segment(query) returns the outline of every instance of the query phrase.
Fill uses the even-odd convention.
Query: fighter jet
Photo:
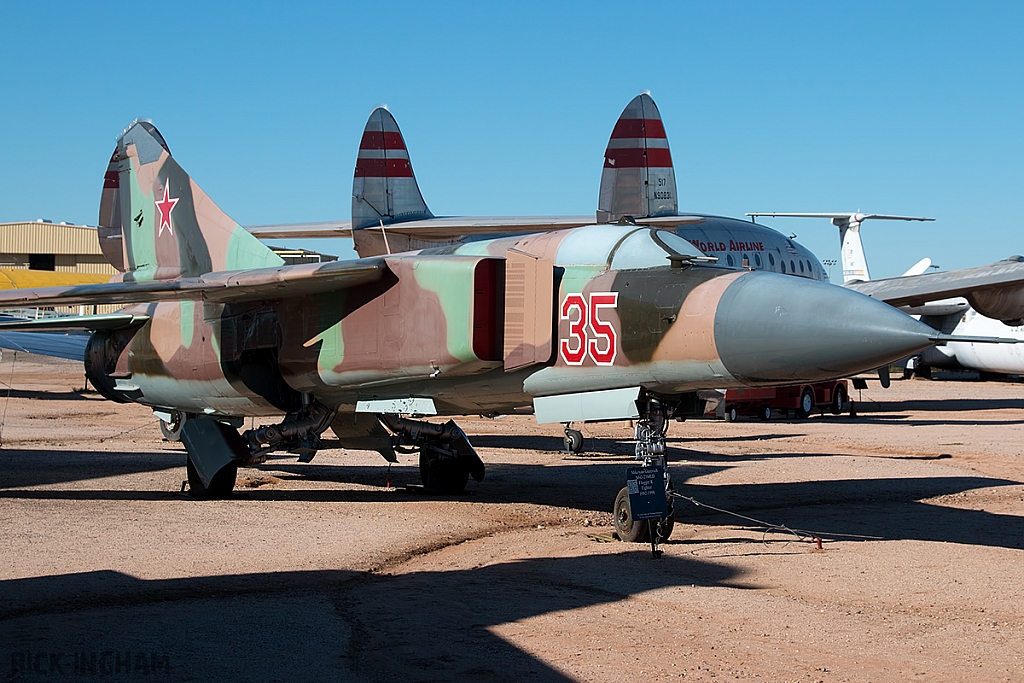
[[[119,313],[4,325],[23,330],[78,328],[92,330],[84,364],[90,381],[107,399],[151,406],[159,415],[180,415],[190,491],[200,498],[229,495],[239,466],[261,462],[273,451],[290,451],[310,460],[329,427],[345,448],[375,449],[393,461],[396,448],[417,449],[424,485],[444,492],[461,491],[470,476],[482,481],[485,467],[456,422],[429,422],[416,416],[508,413],[529,406],[547,421],[638,418],[642,451],[664,463],[663,421],[695,409],[697,390],[821,380],[868,370],[948,338],[897,310],[853,291],[813,280],[720,265],[673,232],[623,221],[321,264],[288,265],[217,207],[175,160],[152,123],[137,120],[119,136],[108,173],[102,211],[109,212],[114,197],[123,220],[120,260],[126,272],[106,284],[0,291],[0,306],[126,304]],[[238,432],[245,417],[284,416],[280,423]]]

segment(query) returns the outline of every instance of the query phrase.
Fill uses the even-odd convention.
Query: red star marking
[[[180,198],[173,198],[169,197],[169,189],[168,180],[165,180],[162,200],[157,200],[155,204],[160,214],[160,219],[158,232],[158,236],[162,235],[165,226],[172,236],[174,235],[171,223],[171,212]]]

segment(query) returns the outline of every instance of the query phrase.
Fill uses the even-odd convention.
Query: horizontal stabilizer
[[[330,221],[324,222],[252,226],[246,226],[245,229],[251,234],[259,239],[308,239],[331,238],[352,238],[351,221]]]
[[[55,332],[29,332],[0,330],[0,348],[15,351],[60,358],[83,362],[86,347],[90,338],[89,334],[78,332],[62,334]]]
[[[149,316],[120,313],[77,316],[62,316],[62,317],[22,320],[0,321],[0,330],[32,330],[43,331],[102,330],[121,329],[140,326],[149,320]]]
[[[755,212],[744,214],[749,217],[782,217],[805,218],[826,218],[834,221],[859,222],[870,219],[883,220],[918,221],[934,221],[934,218],[879,214],[866,214],[859,212],[826,212],[818,213],[796,212]]]

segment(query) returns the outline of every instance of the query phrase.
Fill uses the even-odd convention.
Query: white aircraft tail
[[[904,273],[901,277],[916,276],[924,273],[930,268],[932,263],[931,259],[926,257],[922,259]]]
[[[853,282],[870,280],[869,270],[860,234],[860,220],[832,218],[832,222],[839,227],[841,247],[841,261],[843,269],[844,285]]]

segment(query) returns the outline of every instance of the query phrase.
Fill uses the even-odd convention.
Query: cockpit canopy
[[[617,270],[648,268],[669,266],[669,257],[676,255],[695,257],[704,256],[700,251],[686,240],[670,231],[640,226],[601,225],[573,231],[567,235],[558,248],[558,265],[590,265],[606,267]]]

